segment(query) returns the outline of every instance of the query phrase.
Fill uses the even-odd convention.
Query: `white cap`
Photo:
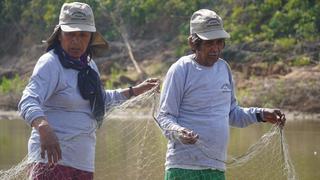
[[[72,3],[64,3],[61,9],[59,19],[59,24],[62,30],[66,32],[81,31],[96,32],[96,28],[95,25],[93,12],[91,8],[88,4],[78,2],[74,2]]]
[[[48,44],[52,44],[56,38],[58,34],[58,30],[60,29],[65,32],[83,31],[92,32],[93,34],[91,45],[92,49],[97,51],[100,50],[104,50],[108,49],[108,44],[107,42],[101,34],[96,30],[93,11],[92,11],[91,7],[87,4],[78,2],[74,2],[70,3],[64,3],[62,7],[61,8],[59,19],[59,24],[55,27],[54,31],[46,41]]]
[[[191,18],[190,23],[190,34],[196,34],[203,40],[209,40],[225,38],[230,38],[230,35],[224,30],[223,26],[223,22],[220,16],[218,15],[213,11],[206,9],[201,9],[195,12],[194,12]]]

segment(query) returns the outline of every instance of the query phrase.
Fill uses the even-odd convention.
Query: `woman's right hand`
[[[42,117],[43,118],[39,118],[35,119],[32,123],[32,126],[36,128],[38,131],[40,136],[41,154],[41,158],[45,159],[45,154],[47,154],[48,162],[50,164],[56,163],[60,160],[62,159],[62,155],[59,142],[57,137],[54,132],[51,128],[46,120]]]
[[[183,129],[179,130],[179,140],[184,144],[195,144],[199,138],[199,135],[191,130],[186,128],[181,128]]]

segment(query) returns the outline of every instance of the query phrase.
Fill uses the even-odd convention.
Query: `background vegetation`
[[[231,32],[232,44],[253,43],[264,41],[268,41],[275,42],[275,46],[285,49],[288,49],[298,43],[309,42],[313,42],[319,40],[320,34],[320,0],[254,0],[218,0],[214,1],[208,0],[167,0],[167,1],[155,0],[87,0],[82,1],[90,4],[94,11],[97,25],[98,28],[108,40],[119,40],[119,35],[117,29],[121,22],[128,30],[130,37],[134,39],[139,38],[154,38],[160,36],[166,41],[175,40],[185,41],[189,31],[189,18],[194,11],[203,8],[208,8],[217,11],[223,18],[226,29]],[[60,7],[66,1],[58,0],[54,1],[48,0],[4,0],[0,2],[1,14],[0,24],[3,40],[17,40],[11,42],[7,48],[1,48],[1,54],[6,53],[12,48],[15,49],[18,42],[22,40],[37,40],[34,42],[39,42],[47,37],[52,31],[54,27],[58,22]],[[112,15],[117,21],[113,21]],[[3,42],[1,46],[5,46]]]
[[[206,8],[214,10],[223,17],[225,29],[231,34],[231,39],[227,43],[223,56],[231,65],[234,70],[241,74],[235,78],[241,78],[238,84],[240,101],[246,105],[258,105],[279,106],[288,108],[292,106],[293,101],[288,100],[294,88],[287,88],[288,85],[295,85],[303,92],[307,91],[307,85],[303,86],[297,80],[288,84],[289,80],[283,78],[297,68],[303,68],[307,71],[316,72],[309,76],[318,75],[320,54],[320,0],[191,0],[82,0],[91,6],[94,11],[97,28],[111,44],[111,48],[105,58],[111,61],[97,60],[107,88],[114,88],[136,83],[134,72],[130,66],[125,48],[122,42],[123,33],[129,38],[135,54],[149,76],[163,76],[169,66],[180,56],[189,51],[187,44],[187,38],[189,34],[189,19],[193,12],[201,8]],[[1,0],[0,5],[0,39],[0,88],[4,98],[9,93],[2,89],[8,89],[8,81],[16,82],[18,77],[23,81],[29,76],[34,64],[43,51],[43,46],[41,42],[49,36],[58,22],[59,12],[63,3],[71,1],[54,0]],[[263,96],[254,92],[258,89],[263,93],[268,91],[263,84],[254,84],[259,87],[254,89],[247,84],[254,82],[266,82],[260,80],[266,77],[271,78],[277,77],[275,81],[268,81],[274,88],[270,96],[264,95],[263,101],[256,96]],[[311,97],[316,100],[320,100],[318,87],[312,90]],[[320,111],[320,107],[312,105],[307,111]],[[21,91],[18,87],[19,91],[9,91],[20,95]],[[318,80],[312,80],[313,84],[317,84]],[[248,100],[249,96],[254,96],[253,100]],[[25,82],[19,82],[18,84],[25,84]]]

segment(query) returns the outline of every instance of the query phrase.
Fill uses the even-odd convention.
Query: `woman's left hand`
[[[157,78],[149,78],[147,79],[141,83],[136,86],[133,87],[133,91],[135,96],[137,96],[151,89],[156,86],[158,86],[159,89],[160,80]]]
[[[263,114],[263,119],[266,123],[267,122],[274,124],[276,123],[279,124],[280,127],[283,127],[285,123],[286,120],[285,115],[286,114],[282,113],[279,109],[274,109],[264,108],[262,112]]]

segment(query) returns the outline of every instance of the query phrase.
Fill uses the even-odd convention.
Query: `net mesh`
[[[127,179],[136,180],[155,180],[164,178],[164,169],[166,146],[167,142],[154,118],[159,104],[159,93],[153,89],[137,97],[131,99],[118,106],[111,109],[106,113],[105,121],[102,126],[97,132],[97,142],[94,179],[123,180]],[[291,180],[298,179],[291,161],[285,137],[282,130],[276,125],[274,125],[266,132],[252,145],[241,155],[235,156],[229,154],[226,163],[227,168],[226,175],[227,179],[244,179],[248,180],[253,179],[275,179],[279,180],[284,179]],[[27,157],[18,164],[7,170],[0,170],[0,179],[8,180],[19,179],[28,179],[28,172],[33,169]],[[200,138],[195,145],[200,150],[209,158],[216,159],[210,155],[215,150],[207,146]],[[48,176],[47,179],[61,179],[62,172],[58,172],[53,176]],[[185,150],[188,151],[190,146],[185,145]],[[46,168],[41,171],[46,173]],[[201,177],[193,177],[196,179]]]

